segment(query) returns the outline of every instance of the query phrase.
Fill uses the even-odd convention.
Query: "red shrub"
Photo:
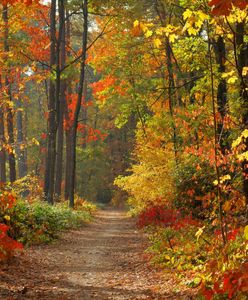
[[[0,211],[4,212],[7,209],[12,208],[16,201],[16,197],[14,195],[7,191],[5,191],[0,193]]]
[[[169,209],[167,209],[163,206],[155,206],[148,208],[143,212],[140,214],[137,223],[138,228],[142,228],[149,225],[162,226],[172,226],[176,221],[180,215],[180,212],[175,210]]]
[[[149,225],[158,226],[165,226],[172,227],[176,229],[179,229],[189,225],[194,226],[198,226],[199,222],[195,220],[190,216],[182,217],[180,211],[173,209],[167,209],[163,206],[162,205],[160,206],[153,206],[148,208],[140,214],[138,218],[137,225],[140,228],[142,228]]]
[[[206,300],[212,300],[214,295],[228,295],[229,300],[230,299],[236,299],[236,297],[239,292],[242,293],[246,294],[248,291],[248,263],[244,263],[239,270],[233,270],[225,272],[218,282],[215,282],[214,287],[211,289],[205,287],[205,285],[202,289],[202,293]]]
[[[16,250],[19,250],[23,248],[22,244],[9,237],[7,231],[8,233],[9,228],[6,224],[0,223],[0,260],[3,260],[8,258],[12,256]],[[5,213],[10,208],[12,208],[16,201],[16,198],[10,193],[6,191],[0,194],[0,212]]]
[[[0,260],[3,260],[12,256],[16,250],[20,250],[23,249],[23,245],[20,243],[14,240],[7,235],[7,232],[9,228],[7,225],[3,224],[0,223]]]
[[[240,231],[240,230],[238,227],[237,229],[233,229],[228,231],[227,234],[227,240],[235,240],[237,235]],[[221,230],[216,230],[215,229],[214,234],[218,239],[221,234]]]

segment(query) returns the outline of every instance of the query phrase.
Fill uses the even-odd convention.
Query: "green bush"
[[[51,206],[46,203],[40,201],[36,201],[32,203],[23,200],[19,200],[13,208],[8,213],[10,218],[9,223],[11,228],[10,235],[15,239],[25,244],[36,244],[48,242],[58,237],[58,233],[64,230],[76,228],[89,221],[92,219],[92,211],[86,210],[73,210],[69,208],[64,204],[58,204]]]

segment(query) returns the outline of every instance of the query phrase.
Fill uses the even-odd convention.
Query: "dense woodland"
[[[53,0],[49,1],[27,0],[1,0],[0,26],[0,258],[11,256],[16,249],[35,240],[50,239],[42,224],[38,226],[35,218],[49,216],[54,231],[61,226],[71,227],[56,221],[70,218],[73,225],[83,218],[87,219],[95,208],[90,202],[121,204],[126,200],[130,213],[137,218],[137,226],[146,232],[149,238],[148,256],[151,262],[165,269],[174,270],[189,286],[198,290],[199,299],[247,299],[248,287],[248,225],[248,22],[247,0],[121,0]],[[35,215],[26,221],[25,213],[30,210]],[[22,225],[32,223],[33,233]],[[51,221],[51,210],[59,218]]]

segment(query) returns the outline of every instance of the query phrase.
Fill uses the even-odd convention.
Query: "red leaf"
[[[248,0],[211,0],[208,5],[213,7],[212,12],[215,15],[229,15],[233,5],[241,9],[245,9],[245,8],[248,4]]]

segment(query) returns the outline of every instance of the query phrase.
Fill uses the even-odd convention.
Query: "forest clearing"
[[[0,299],[149,299],[248,300],[248,0],[0,0]]]

